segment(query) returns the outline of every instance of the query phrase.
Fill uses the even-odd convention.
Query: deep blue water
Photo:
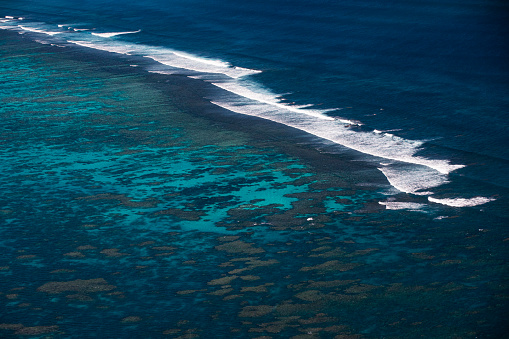
[[[70,1],[0,1],[0,102],[1,125],[0,272],[0,335],[7,337],[103,338],[163,337],[244,338],[268,337],[299,338],[498,338],[506,335],[507,301],[508,188],[509,70],[509,6],[501,1],[241,1]]]

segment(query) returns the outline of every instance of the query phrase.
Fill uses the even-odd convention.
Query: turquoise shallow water
[[[0,334],[4,337],[63,338],[129,338],[144,337],[195,338],[381,338],[496,338],[504,336],[507,311],[507,219],[502,198],[485,207],[459,208],[424,204],[426,200],[400,194],[397,202],[406,201],[416,209],[389,209],[380,203],[391,203],[390,186],[376,169],[338,154],[315,151],[293,131],[285,131],[295,139],[283,138],[259,121],[222,116],[212,121],[200,88],[185,79],[144,74],[121,59],[105,58],[35,43],[14,33],[2,33],[0,68],[1,127],[0,232],[2,251],[0,258]]]

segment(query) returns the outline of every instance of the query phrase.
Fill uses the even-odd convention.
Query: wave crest
[[[92,32],[91,34],[95,36],[103,37],[104,38],[108,38],[120,35],[131,34],[133,34],[141,32],[141,29],[136,31],[118,32],[108,32],[102,33]]]
[[[431,202],[437,203],[453,207],[472,207],[485,204],[492,201],[497,199],[491,198],[478,196],[473,198],[449,198],[441,199],[430,197],[427,198]]]

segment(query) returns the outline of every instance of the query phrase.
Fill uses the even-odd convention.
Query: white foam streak
[[[187,59],[192,60],[196,62],[203,63],[211,65],[218,67],[226,68],[230,67],[230,64],[226,62],[219,60],[200,58],[186,53],[174,51],[172,53],[177,56],[180,57]]]
[[[166,71],[152,70],[147,71],[150,73],[158,74],[169,75],[178,74],[178,72],[176,71]]]
[[[63,32],[55,32],[47,31],[39,29],[29,27],[20,25],[17,26],[23,30],[38,33],[44,34],[52,36],[57,34],[61,34]]]
[[[259,93],[252,91],[247,88],[237,84],[233,82],[224,82],[222,83],[214,83],[212,84],[227,91],[238,95],[242,97],[250,99],[260,103],[266,104],[275,108],[281,109],[295,113],[304,114],[325,120],[334,120],[334,118],[324,115],[324,110],[318,110],[302,109],[308,106],[293,106],[277,102],[277,96],[271,94],[267,94]]]
[[[392,186],[402,192],[420,195],[424,195],[433,194],[430,192],[422,191],[448,183],[447,175],[443,174],[428,167],[422,166],[407,166],[407,168],[402,166],[392,165],[378,168],[385,176],[391,185]]]
[[[198,72],[222,74],[234,79],[254,74],[261,72],[260,71],[239,67],[233,67],[229,64],[225,62],[192,56],[188,54],[167,49],[162,49],[153,47],[146,51],[146,57],[150,58],[162,64],[167,66],[185,69]]]
[[[481,205],[495,200],[497,199],[478,196],[473,198],[465,199],[467,198],[453,198],[441,199],[430,197],[428,197],[428,201],[449,206],[454,207],[471,207]]]
[[[195,62],[196,63],[209,65],[220,70],[219,72],[217,71],[211,73],[221,73],[233,78],[239,78],[248,75],[256,74],[257,73],[261,73],[261,71],[236,66],[232,66],[230,63],[220,60],[205,58],[196,56],[186,53],[178,51],[172,51],[172,54],[178,57]]]
[[[357,121],[344,119],[342,118],[334,117],[335,120],[337,120],[342,123],[346,125],[353,125],[362,126],[363,124],[361,122]]]
[[[84,47],[86,47],[109,52],[121,54],[129,54],[133,50],[126,45],[98,44],[85,41],[80,41],[68,40],[69,43],[71,43]]]
[[[406,209],[414,211],[420,211],[427,206],[426,204],[409,202],[391,202],[387,201],[385,202],[379,202],[380,205],[382,205],[386,206],[386,209],[391,210],[401,210]]]
[[[141,32],[141,29],[136,31],[118,32],[111,32],[99,33],[95,32],[91,33],[93,35],[105,38],[108,38],[119,35],[132,34]]]

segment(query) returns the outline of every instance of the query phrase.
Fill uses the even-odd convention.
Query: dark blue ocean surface
[[[509,6],[501,1],[244,1],[136,1],[0,1],[0,191],[0,337],[43,338],[503,338],[508,332],[508,243],[509,133],[508,65]]]

